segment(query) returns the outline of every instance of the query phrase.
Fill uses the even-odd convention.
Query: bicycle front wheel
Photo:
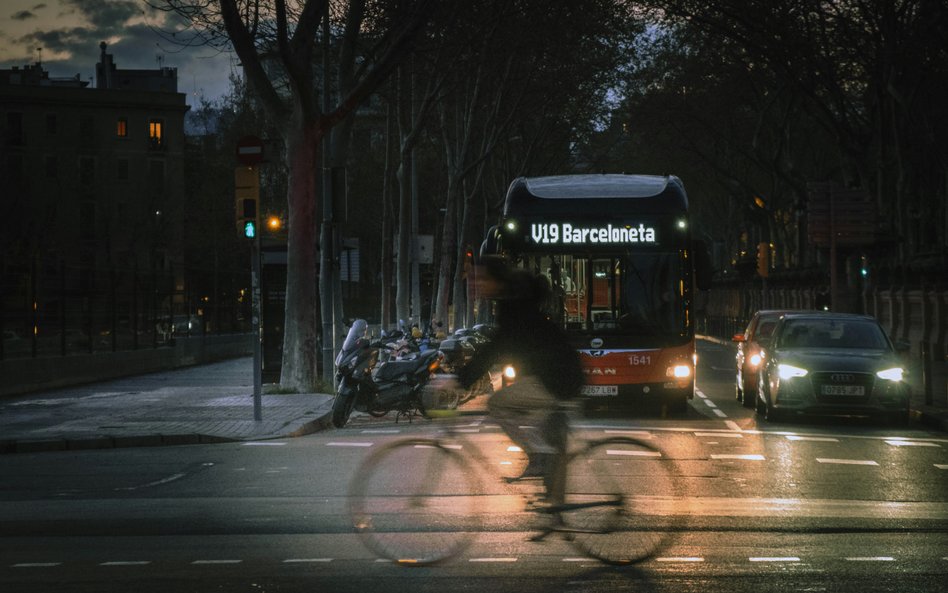
[[[392,443],[375,451],[360,466],[350,486],[349,508],[354,527],[367,547],[380,557],[406,565],[429,565],[454,557],[466,548],[476,532],[476,496],[478,484],[463,454],[436,440],[426,439],[409,439]]]
[[[667,546],[680,531],[685,515],[675,508],[680,494],[672,461],[663,457],[662,452],[645,441],[624,437],[616,437],[589,443],[568,458],[561,518],[575,545],[588,555],[608,564],[619,565],[636,563],[654,556]]]

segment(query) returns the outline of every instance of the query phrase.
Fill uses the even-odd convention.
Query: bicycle
[[[682,493],[672,462],[659,449],[641,439],[622,435],[578,442],[570,435],[566,409],[561,407],[550,418],[552,433],[557,435],[558,460],[547,482],[546,501],[517,490],[530,479],[506,478],[465,435],[464,428],[453,424],[438,438],[408,438],[392,442],[371,453],[360,465],[350,485],[349,510],[354,527],[366,546],[380,557],[408,566],[432,565],[456,557],[466,549],[482,530],[509,530],[509,513],[517,496],[528,501],[519,507],[547,520],[530,541],[541,541],[554,534],[562,536],[586,555],[610,565],[627,565],[651,558],[668,545],[680,531],[685,514],[675,507]],[[484,493],[480,474],[495,476],[501,492]]]

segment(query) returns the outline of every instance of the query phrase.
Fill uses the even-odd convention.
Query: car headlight
[[[904,369],[898,367],[887,369],[877,372],[876,375],[880,378],[895,382],[899,382],[903,380]]]
[[[778,374],[781,379],[786,380],[797,377],[805,377],[809,372],[805,369],[786,364],[778,364]]]
[[[755,367],[759,366],[760,363],[762,359],[761,355],[759,353],[755,353],[749,358],[749,362],[750,366]]]
[[[511,380],[516,379],[516,373],[515,368],[511,365],[506,365],[503,370],[503,374],[506,379]]]
[[[666,368],[666,376],[681,379],[687,378],[691,376],[691,367],[686,364],[679,364],[674,366]]]

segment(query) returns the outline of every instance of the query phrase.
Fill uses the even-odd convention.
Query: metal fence
[[[249,272],[228,272],[191,268],[170,269],[102,268],[69,265],[60,261],[42,261],[37,258],[26,264],[3,265],[0,281],[0,327],[3,337],[0,347],[0,358],[63,356],[73,354],[161,347],[181,336],[248,332],[250,327]]]

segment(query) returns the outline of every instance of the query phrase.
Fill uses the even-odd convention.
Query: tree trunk
[[[295,117],[285,131],[285,142],[288,170],[288,183],[287,282],[281,384],[283,388],[307,391],[313,389],[317,378],[317,359],[319,354],[317,338],[316,291],[317,265],[316,252],[319,170],[321,137],[315,122],[301,122]]]

